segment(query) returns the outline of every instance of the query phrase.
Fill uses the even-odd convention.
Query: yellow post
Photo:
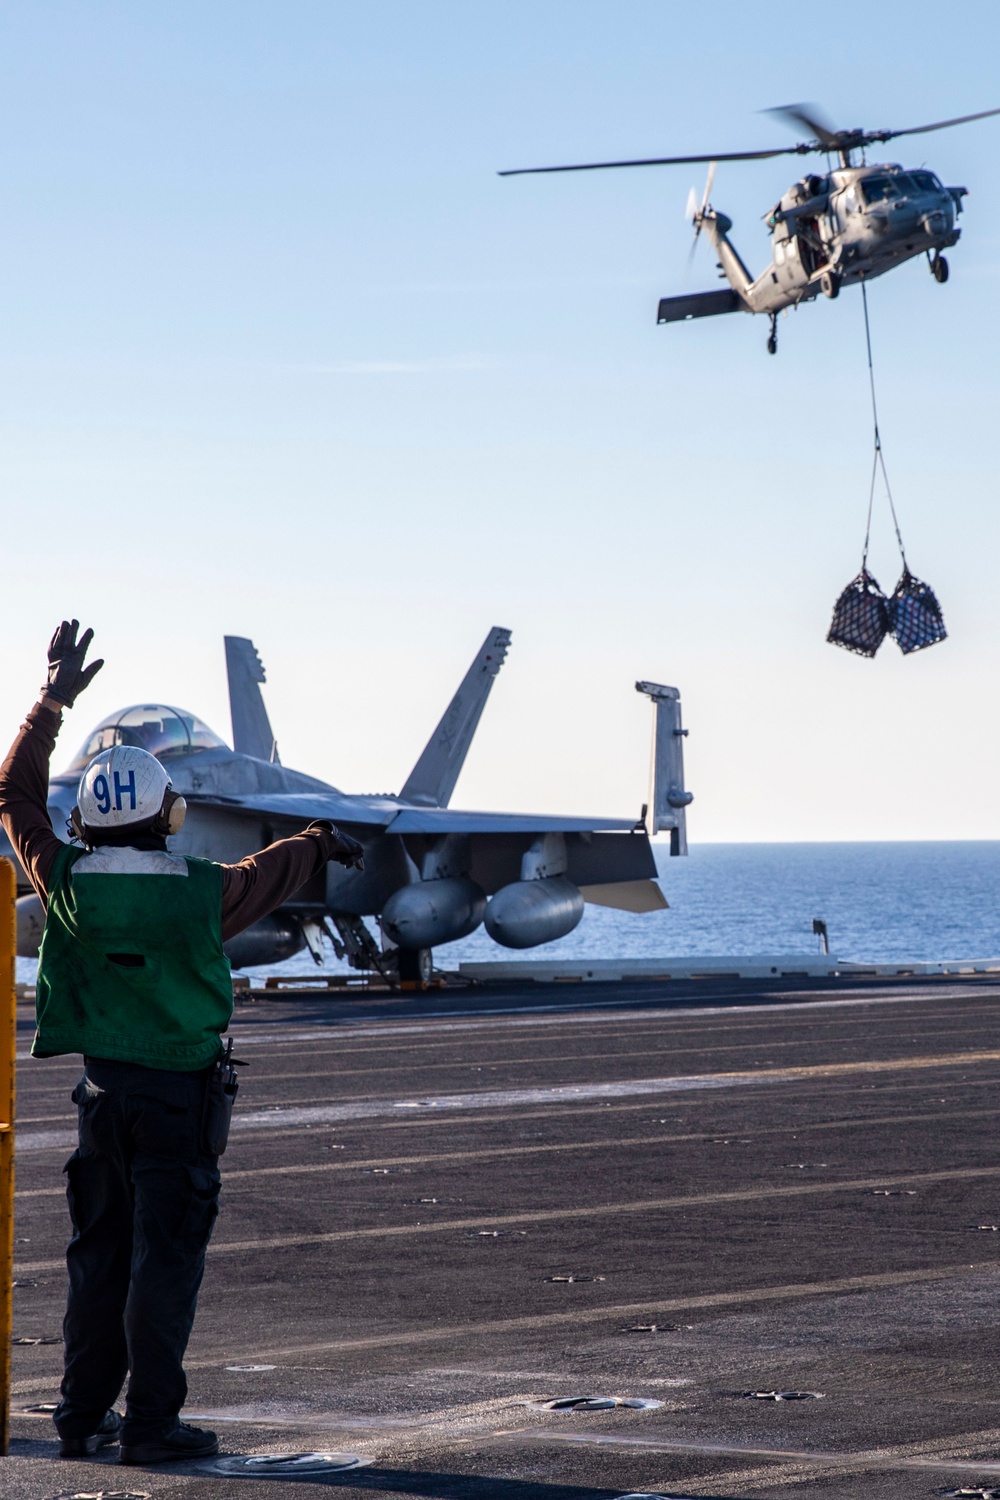
[[[8,859],[0,857],[0,1456],[9,1454],[14,1232],[14,1127],[16,1027],[15,953],[16,949],[16,881],[14,867]]]

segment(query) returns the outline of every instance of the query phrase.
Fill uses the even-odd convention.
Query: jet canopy
[[[182,710],[159,704],[143,704],[120,710],[104,719],[92,732],[63,774],[80,774],[97,754],[116,745],[127,745],[142,748],[162,760],[192,752],[226,747],[224,742],[199,718]]]

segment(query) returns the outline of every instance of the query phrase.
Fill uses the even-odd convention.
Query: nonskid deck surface
[[[330,1451],[359,1455],[367,1464],[323,1480],[327,1488],[452,1500],[606,1500],[632,1492],[727,1497],[911,1497],[1000,1484],[1000,1414],[994,1389],[1000,1337],[1000,1159],[996,1144],[1000,982],[982,977],[890,981],[713,982],[513,987],[335,999],[288,995],[236,1008],[237,1053],[250,1060],[224,1169],[224,1199],[190,1351],[188,1419],[216,1426],[227,1452]],[[45,1406],[57,1397],[66,1215],[60,1172],[72,1138],[71,1092],[79,1061],[20,1064],[15,1336],[44,1342],[15,1346],[13,1456],[0,1462],[3,1493],[13,1500],[122,1489],[158,1497],[315,1494],[315,1481],[215,1476],[196,1469],[121,1470],[104,1461],[59,1464]],[[632,1397],[652,1406],[546,1410],[553,1398]],[[20,1050],[26,1051],[32,1022],[25,1008]]]

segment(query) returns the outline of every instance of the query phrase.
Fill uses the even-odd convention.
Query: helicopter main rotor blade
[[[776,107],[763,111],[804,127],[813,133],[822,146],[829,149],[836,149],[838,134],[834,128],[822,120],[819,109],[815,105],[800,103]]]
[[[696,155],[589,163],[526,169],[510,169],[497,172],[499,176],[522,175],[658,165],[705,163],[716,161],[760,160],[787,154],[803,154],[816,149],[810,145],[797,145],[789,147],[758,151]]]
[[[1000,114],[1000,109],[995,108],[977,113],[920,126],[905,129],[873,132],[869,132],[869,139],[873,141],[885,141],[899,136],[920,133],[924,133],[965,123]]]

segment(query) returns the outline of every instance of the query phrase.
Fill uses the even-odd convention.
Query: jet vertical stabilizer
[[[252,640],[233,636],[224,637],[230,701],[234,751],[272,763],[280,763],[277,747],[258,685],[266,681],[265,672]]]
[[[494,680],[504,661],[511,638],[511,631],[494,626],[402,789],[400,800],[432,807],[447,807],[465,760]]]
[[[646,811],[646,831],[650,837],[659,832],[669,830],[671,835],[670,855],[687,855],[686,824],[686,809],[694,797],[684,789],[683,739],[686,735],[681,722],[680,692],[675,688],[644,681],[636,682],[636,690],[650,697],[655,706],[650,791]]]

